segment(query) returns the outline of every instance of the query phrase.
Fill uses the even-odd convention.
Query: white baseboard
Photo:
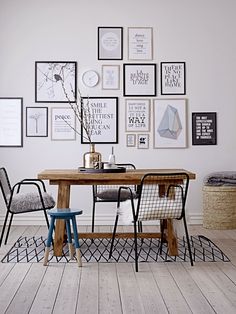
[[[43,225],[45,224],[45,220],[43,216],[29,215],[30,214],[25,215],[19,214],[21,215],[15,215],[12,224],[15,225]],[[96,218],[96,225],[113,225],[114,223],[114,215],[98,215]],[[195,214],[188,215],[187,220],[190,225],[202,224],[202,214],[195,213]],[[91,223],[91,216],[89,215],[82,215],[77,217],[77,224],[80,225],[90,225]],[[0,216],[0,225],[3,225],[3,223],[5,216],[1,215]],[[155,224],[155,223],[149,222],[146,224],[150,225]]]

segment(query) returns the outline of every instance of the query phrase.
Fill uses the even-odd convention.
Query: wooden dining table
[[[81,171],[78,169],[50,169],[42,171],[38,175],[38,179],[44,180],[48,180],[50,185],[58,185],[57,204],[58,208],[70,208],[70,190],[72,185],[139,185],[143,176],[148,173],[177,173],[184,172],[188,174],[190,180],[194,180],[196,176],[193,172],[188,171],[184,169],[138,169],[126,170],[126,172],[91,172]],[[64,220],[58,220],[56,224],[54,243],[54,256],[61,256],[63,245],[65,238],[65,224]],[[175,233],[171,219],[167,219],[165,236],[168,246],[170,255],[178,255],[177,235]],[[80,238],[106,238],[111,237],[112,233],[80,233]],[[160,237],[160,233],[152,232],[154,233],[144,233],[146,232],[137,234],[142,238],[147,238]],[[133,237],[133,233],[117,233],[115,237],[125,237],[123,238]],[[165,180],[160,175],[160,179]]]

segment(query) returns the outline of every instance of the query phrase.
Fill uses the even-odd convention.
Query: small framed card
[[[126,137],[126,146],[129,147],[135,147],[136,145],[136,134],[127,134]]]
[[[108,89],[113,90],[120,89],[120,66],[118,65],[103,65],[102,68],[102,89]]]
[[[149,147],[149,134],[138,134],[138,138],[137,143],[138,143],[137,145],[138,149],[148,149]]]

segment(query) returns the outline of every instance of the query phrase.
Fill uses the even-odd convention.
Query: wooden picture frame
[[[136,134],[126,134],[126,146],[129,147],[135,147],[136,145]]]
[[[148,149],[149,147],[149,134],[138,134],[137,137],[137,148],[140,149]]]
[[[125,105],[126,115],[125,114],[126,120],[125,118],[126,126],[126,132],[146,132],[150,131],[150,100],[148,99],[126,99]]]
[[[102,89],[105,90],[116,90],[120,89],[120,65],[102,65]]]
[[[48,107],[26,107],[26,136],[29,137],[47,137],[48,135]]]
[[[151,27],[129,27],[128,30],[128,59],[131,60],[153,60],[153,28]]]
[[[52,107],[51,110],[51,140],[62,140],[71,141],[76,139],[76,119],[75,114],[72,108],[66,107]]]

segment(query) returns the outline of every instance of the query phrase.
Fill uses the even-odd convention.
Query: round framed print
[[[99,76],[97,72],[93,70],[89,70],[85,72],[84,71],[82,78],[83,83],[87,86],[89,87],[93,87],[97,85],[99,80]]]

